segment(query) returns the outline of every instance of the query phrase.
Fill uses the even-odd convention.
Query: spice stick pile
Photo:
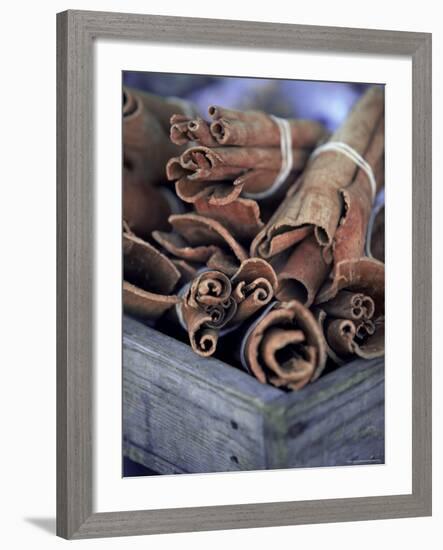
[[[384,354],[384,263],[380,251],[384,250],[384,229],[374,217],[374,199],[384,185],[384,93],[381,87],[370,87],[352,109],[342,126],[332,136],[316,121],[280,119],[263,112],[230,110],[216,105],[209,106],[207,119],[200,117],[192,106],[176,99],[168,100],[126,88],[123,97],[123,207],[124,309],[152,324],[160,323],[172,337],[185,332],[194,353],[208,358],[220,350],[261,382],[296,391],[320,376],[328,360],[339,365],[356,358],[375,358]]]

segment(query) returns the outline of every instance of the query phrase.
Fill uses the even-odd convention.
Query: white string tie
[[[371,166],[356,150],[344,142],[336,141],[331,141],[317,147],[311,155],[311,159],[315,158],[320,154],[324,152],[331,151],[340,152],[351,160],[366,173],[371,187],[372,197],[372,201],[374,200],[376,192],[376,180]]]
[[[270,116],[278,126],[280,133],[280,145],[282,160],[280,171],[273,183],[269,188],[263,191],[255,193],[245,193],[244,196],[255,200],[264,199],[270,196],[276,192],[286,180],[292,169],[293,162],[292,143],[292,137],[290,125],[288,120],[271,115]]]

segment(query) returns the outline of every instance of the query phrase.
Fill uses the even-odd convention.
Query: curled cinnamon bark
[[[195,352],[203,356],[208,356],[214,353],[216,348],[219,330],[229,323],[235,315],[237,310],[237,304],[231,295],[232,288],[229,278],[223,273],[213,270],[203,272],[193,280],[183,300],[181,313],[189,335],[191,346]]]
[[[367,359],[378,357],[384,355],[384,320],[385,316],[384,293],[384,264],[374,259],[363,257],[361,258],[341,261],[336,267],[331,279],[320,290],[316,299],[317,307],[322,311],[323,325],[328,332],[328,323],[337,316],[353,324],[352,337],[346,341],[348,345],[348,352]],[[337,330],[325,336],[329,345],[338,356],[344,355],[344,347],[336,347],[340,334]]]
[[[370,319],[373,317],[375,310],[375,305],[372,298],[362,293],[357,293],[346,290],[341,290],[336,296],[322,306],[324,310],[327,314],[338,318],[343,317],[354,321],[364,319]]]
[[[279,148],[239,147],[223,147],[211,148],[200,146],[187,149],[181,156],[172,158],[168,162],[166,166],[167,178],[172,181],[177,180],[176,189],[177,194],[186,202],[194,202],[199,198],[208,197],[211,204],[227,204],[239,196],[242,191],[249,193],[256,193],[261,192],[272,185],[281,168],[282,162],[282,156]],[[295,148],[292,152],[292,169],[297,170],[303,167],[308,157],[307,151]],[[222,182],[222,187],[219,191],[215,182]],[[231,181],[231,187],[226,184]]]
[[[294,248],[296,249],[290,254],[288,259],[281,269],[277,269],[279,281],[279,287],[277,293],[277,298],[282,301],[287,301],[296,299],[308,307],[312,304],[319,289],[324,282],[331,268],[331,258],[328,250],[326,250],[319,245],[314,235],[311,234]]]
[[[260,216],[260,208],[256,201],[250,199],[238,198],[226,205],[217,205],[211,204],[207,198],[200,198],[195,203],[195,209],[200,214],[215,219],[224,225],[239,242],[250,242],[263,226],[263,222]]]
[[[320,290],[315,301],[316,304],[323,304],[331,300],[342,290],[349,290],[355,292],[362,293],[372,298],[375,310],[374,315],[380,314],[384,314],[384,264],[372,258],[363,257],[361,258],[348,260],[340,263],[339,269],[336,273],[332,273],[329,279]]]
[[[136,234],[145,239],[149,238],[154,229],[164,230],[168,228],[167,220],[172,211],[167,199],[158,188],[148,185],[143,184],[140,180],[135,180],[133,175],[129,175],[128,171],[124,167],[123,184],[123,214],[131,228]]]
[[[355,177],[357,170],[355,163],[341,152],[335,151],[326,151],[313,158],[309,163],[300,179],[288,193],[285,199],[262,231],[258,234],[251,247],[251,255],[258,255],[264,258],[269,258],[302,240],[312,231],[320,245],[327,246],[331,244],[341,216],[342,201],[338,190],[348,187]],[[329,140],[335,142],[344,142],[364,157],[384,110],[384,91],[378,87],[371,87],[355,106],[343,125]]]
[[[229,278],[223,273],[212,270],[201,273],[192,283],[188,293],[187,300],[192,307],[203,307],[219,305],[227,302],[231,295],[232,288]]]
[[[348,188],[340,190],[343,203],[343,212],[338,227],[334,236],[333,252],[334,262],[336,266],[342,261],[361,257],[364,253],[365,243],[367,236],[368,223],[370,218],[373,200],[371,187],[366,174],[363,170],[359,169],[353,182]],[[382,116],[377,126],[366,155],[366,159],[373,169],[376,182],[376,192],[384,185],[384,116]]]
[[[180,298],[175,295],[166,295],[149,292],[124,280],[123,285],[123,302],[125,311],[135,316],[149,320],[154,321],[158,319],[174,306],[180,302]]]
[[[280,132],[278,126],[271,116],[259,111],[239,111],[216,106],[210,106],[208,111],[213,120],[210,126],[211,134],[220,145],[279,147],[280,143]],[[291,132],[292,143],[294,148],[312,148],[322,139],[326,137],[326,131],[322,124],[309,120],[288,120]]]
[[[246,334],[243,346],[244,360],[248,368],[261,383],[269,382],[278,387],[283,386],[293,390],[299,389],[317,378],[321,373],[326,363],[326,349],[322,332],[311,312],[304,306],[296,301],[278,303],[263,316],[258,321]]]
[[[164,116],[174,111],[177,107],[170,104],[164,100],[137,90],[123,88],[123,145],[124,165],[128,171],[128,177],[133,177],[142,184],[156,185],[164,180],[164,167],[168,159],[181,150],[170,142],[168,134],[169,127],[164,125]]]
[[[373,259],[362,257],[364,249],[372,203],[372,193],[366,176],[360,169],[352,185],[341,191],[345,208],[334,238],[333,253],[334,266],[327,280],[317,295],[316,302],[325,313],[321,315],[326,332],[326,339],[332,351],[331,357],[337,356],[342,359],[351,354],[366,358],[378,357],[384,354],[384,265]],[[382,116],[369,147],[367,156],[374,169],[378,190],[384,182],[384,120]],[[346,320],[345,326],[353,327],[346,335],[341,333],[337,322],[331,323],[330,318]]]
[[[219,334],[219,330],[208,328],[207,323],[211,321],[211,316],[203,310],[190,307],[186,300],[184,301],[181,306],[182,315],[187,328],[191,346],[194,352],[204,357],[208,357],[214,354],[216,350]]]
[[[228,274],[233,274],[243,260],[247,259],[246,251],[223,225],[215,220],[196,214],[171,215],[169,221],[174,231],[170,233],[154,231],[152,237],[167,251],[174,256],[183,259],[201,264],[205,264],[213,269],[217,269]]]
[[[169,259],[148,243],[131,233],[125,232],[123,238],[124,279],[123,290],[123,302],[125,310],[132,314],[151,320],[156,320],[179,301],[178,296],[171,295],[180,277],[180,273]]]
[[[179,105],[169,103],[161,98],[128,88],[123,88],[123,119],[122,123],[123,139],[123,213],[130,227],[141,237],[148,238],[153,229],[167,229],[167,218],[171,213],[170,205],[166,197],[157,186],[165,180],[164,168],[167,161],[170,157],[178,154],[181,150],[170,142],[168,134],[169,130],[169,117],[180,109]]]
[[[249,258],[243,262],[238,270],[233,276],[231,280],[232,288],[232,295],[237,304],[237,311],[232,323],[241,323],[253,315],[273,299],[277,286],[277,277],[273,268],[268,262],[259,258]]]
[[[173,143],[177,145],[183,145],[192,142],[203,146],[214,147],[219,143],[215,140],[210,131],[209,124],[200,117],[193,119],[191,119],[184,115],[178,115],[176,114],[171,117],[170,121],[171,125],[170,130],[170,138]]]
[[[356,328],[354,323],[348,319],[335,319],[329,323],[327,327],[326,338],[329,344],[335,352],[341,356],[351,355],[353,352],[353,344],[356,333]]]

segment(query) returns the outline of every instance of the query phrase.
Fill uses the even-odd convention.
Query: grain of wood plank
[[[278,468],[346,465],[354,463],[381,463],[384,459],[384,360],[356,361],[324,377],[301,391],[288,393],[260,383],[250,376],[214,358],[204,359],[193,353],[190,347],[154,330],[131,318],[125,316],[123,365],[124,391],[124,452],[133,460],[161,473],[211,472]]]
[[[263,428],[264,409],[281,391],[271,387],[262,385],[248,375],[215,359],[206,359],[199,357],[186,345],[147,327],[135,320],[125,317],[124,324],[123,378],[124,396],[124,437],[127,456],[161,473],[218,471],[262,469],[266,467]]]

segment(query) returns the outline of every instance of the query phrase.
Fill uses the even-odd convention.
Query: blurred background
[[[207,113],[208,106],[215,105],[242,110],[250,109],[263,111],[284,118],[301,118],[312,119],[322,123],[332,132],[342,124],[353,105],[371,84],[313,81],[265,79],[197,75],[123,71],[123,85],[138,89],[165,97],[176,97],[193,103],[203,118],[208,118]],[[123,472],[124,477],[155,475],[155,473],[124,457]]]
[[[244,110],[249,109],[262,110],[280,117],[293,117],[314,119],[324,124],[332,132],[342,123],[353,104],[371,84],[272,79],[225,77],[182,74],[173,74],[123,71],[123,81],[124,85],[166,97],[174,96],[193,102],[199,110],[202,117],[206,118],[208,105],[217,104],[224,107]]]

